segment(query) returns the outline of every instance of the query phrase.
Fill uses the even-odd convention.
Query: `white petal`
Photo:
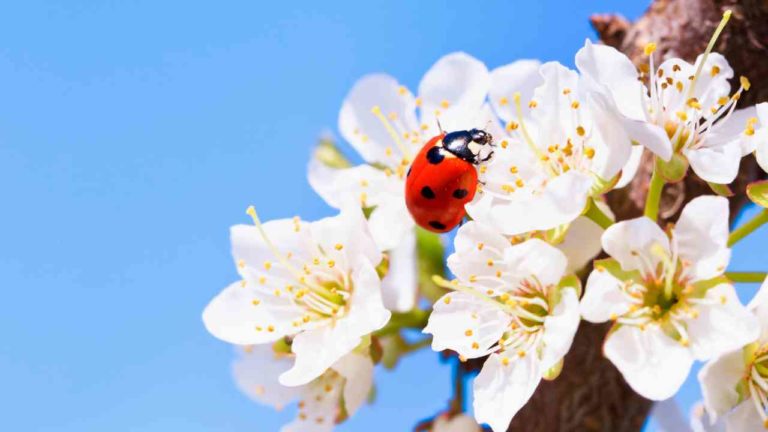
[[[466,206],[468,213],[474,218],[476,213],[480,217],[485,216],[484,221],[491,224],[505,234],[514,235],[537,230],[547,230],[570,222],[577,218],[583,210],[593,181],[591,177],[583,173],[573,170],[552,179],[540,193],[520,195],[520,199],[513,195],[511,200],[491,206],[486,216],[483,211],[474,212],[478,209],[482,210],[481,204],[471,203]]]
[[[372,112],[372,108],[378,105],[385,116],[394,115],[401,124],[404,131],[416,131],[418,126],[415,113],[416,104],[415,99],[411,93],[403,88],[392,76],[380,74],[366,76],[357,81],[344,101],[339,115],[338,126],[341,134],[361,155],[368,162],[378,162],[386,164],[390,164],[400,159],[402,155],[396,143],[383,124]],[[393,156],[386,155],[388,147]]]
[[[203,321],[208,331],[216,337],[229,343],[241,345],[259,344],[273,342],[286,335],[295,334],[296,330],[291,323],[302,317],[302,310],[294,306],[286,296],[277,297],[256,289],[256,283],[248,283],[244,287],[239,281],[227,287],[208,304],[203,313]],[[260,300],[258,307],[253,304],[254,300]]]
[[[384,326],[389,319],[391,313],[383,307],[380,290],[380,282],[374,268],[369,264],[361,264],[352,276],[354,289],[346,315],[339,319],[327,322],[316,328],[304,331],[295,336],[291,348],[296,357],[294,367],[280,376],[280,382],[284,385],[292,386],[304,384],[319,376],[339,359],[354,349],[360,342],[362,337]]]
[[[765,126],[755,132],[754,143],[755,141],[755,153],[756,159],[759,165],[764,171],[768,172],[768,125]]]
[[[375,266],[381,261],[382,255],[369,230],[367,222],[360,208],[356,206],[347,206],[336,216],[322,219],[312,223],[310,227],[313,238],[328,259],[334,259],[338,264],[343,265],[348,269],[354,268],[359,260],[364,260]],[[342,248],[338,249],[339,244]]]
[[[259,230],[254,225],[235,225],[230,228],[230,238],[232,246],[232,254],[239,267],[241,263],[249,270],[240,272],[245,275],[254,275],[263,269],[265,261],[275,264],[268,274],[275,274],[281,277],[291,276],[289,271],[280,265],[279,260],[272,248],[265,242]],[[266,222],[262,226],[264,232],[271,243],[275,245],[278,251],[284,255],[290,253],[301,260],[310,257],[314,243],[309,230],[303,228],[308,226],[307,222],[299,221],[299,231],[296,231],[296,223],[290,219],[281,219]]]
[[[707,280],[722,274],[729,261],[730,253],[727,244],[729,233],[729,206],[727,198],[714,196],[703,196],[690,201],[683,210],[673,231],[673,240],[676,244],[678,253],[681,259],[691,262],[694,280]]]
[[[585,46],[578,51],[575,58],[577,68],[586,79],[599,86],[605,86],[623,115],[634,119],[641,120],[645,118],[642,102],[642,97],[646,94],[646,90],[638,78],[638,72],[632,61],[622,53],[609,46],[592,44],[590,40],[585,40]]]
[[[623,188],[631,182],[638,170],[642,161],[644,151],[644,147],[640,145],[633,145],[629,159],[622,170],[621,176],[615,187],[615,189]]]
[[[338,412],[342,395],[342,390],[345,380],[337,374],[324,374],[304,387],[300,403],[299,414],[295,420],[281,428],[281,432],[331,432],[335,425],[335,419]]]
[[[542,355],[542,369],[545,370],[550,368],[566,355],[569,350],[578,327],[580,319],[579,302],[577,295],[574,289],[563,289],[561,301],[545,319],[544,326],[544,333],[543,337],[544,347]]]
[[[598,225],[587,217],[580,216],[571,224],[562,242],[556,245],[566,256],[568,260],[568,264],[566,272],[574,272],[583,268],[595,257],[602,251],[602,247],[600,238],[604,230]],[[604,202],[597,202],[597,204],[609,217],[613,218],[613,215],[609,207]]]
[[[389,198],[381,202],[379,206],[374,209],[368,220],[368,225],[372,235],[380,250],[389,250],[397,248],[405,241],[408,235],[412,233],[415,225],[405,204],[404,197],[391,195]]]
[[[313,189],[331,206],[338,209],[351,202],[360,205],[362,196],[364,192],[366,206],[372,207],[379,206],[392,197],[396,197],[401,201],[403,200],[404,182],[395,176],[388,176],[381,170],[365,164],[345,169],[336,169],[328,167],[318,160],[312,159],[308,168],[308,180]]]
[[[444,128],[451,130],[466,128],[462,124],[462,118],[479,110],[485,100],[490,84],[490,75],[486,67],[483,63],[463,52],[455,52],[447,55],[438,60],[423,77],[419,86],[419,96],[422,100],[421,121],[429,127],[436,124],[436,110],[440,111],[439,117]]]
[[[761,417],[758,413],[754,405],[751,401],[745,401],[737,406],[735,410],[725,417],[726,431],[731,432],[762,431],[766,429],[765,425]]]
[[[619,173],[628,162],[632,152],[632,145],[629,137],[623,125],[623,119],[617,112],[613,101],[599,93],[594,93],[587,97],[593,120],[591,144],[595,149],[595,155],[592,161],[592,171],[603,179],[611,179]]]
[[[661,259],[651,252],[652,246],[658,244],[668,253],[670,249],[669,240],[664,232],[654,222],[647,218],[642,217],[620,222],[609,227],[602,236],[603,249],[620,263],[622,268],[627,271],[638,270],[648,270],[650,262],[654,270]]]
[[[578,97],[577,87],[578,83],[578,77],[577,73],[556,62],[547,62],[541,66],[540,70],[544,83],[535,90],[533,98],[537,103],[537,108],[531,111],[531,118],[538,127],[538,134],[533,134],[536,145],[545,149],[552,144],[563,144],[577,127],[571,106],[572,98],[563,94],[563,89],[571,89],[576,93],[574,97]]]
[[[345,406],[348,415],[352,416],[366,400],[371,390],[373,383],[373,372],[374,366],[370,357],[353,352],[343,357],[332,366],[345,380],[343,393]]]
[[[279,375],[290,368],[293,358],[284,354],[276,354],[270,345],[259,345],[246,348],[238,347],[239,354],[232,366],[232,370],[236,385],[245,394],[255,401],[269,405],[279,410],[299,397],[304,387],[287,387],[279,384],[278,379]]]
[[[502,355],[492,354],[486,361],[481,371],[474,381],[474,410],[476,419],[480,422],[489,424],[494,432],[505,432],[513,417],[527,402],[533,394],[541,379],[541,367],[534,355],[529,354],[521,358],[516,356],[509,358],[509,363],[504,366]]]
[[[387,273],[382,282],[382,293],[384,306],[391,311],[398,312],[407,312],[415,307],[418,292],[417,279],[416,242],[415,233],[411,230],[397,248],[389,251],[389,268]]]
[[[455,252],[448,257],[447,265],[451,272],[459,279],[465,282],[476,277],[481,279],[472,286],[483,286],[490,284],[489,289],[498,284],[496,274],[499,270],[498,266],[504,264],[504,251],[509,245],[508,239],[489,226],[474,221],[470,221],[459,228],[454,241]],[[492,266],[487,265],[490,259]]]
[[[608,321],[613,316],[621,316],[629,310],[632,304],[620,288],[622,282],[613,276],[606,270],[596,270],[591,272],[587,281],[584,296],[582,297],[580,306],[582,317],[589,322],[598,323]]]
[[[709,182],[720,184],[728,184],[732,182],[738,173],[739,166],[742,155],[740,145],[738,139],[723,143],[710,143],[706,146],[699,147],[694,149],[685,149],[683,152],[688,159],[693,170],[699,177]],[[708,137],[711,141],[714,137]]]
[[[749,303],[747,307],[757,318],[759,320],[764,339],[768,333],[768,277],[762,284],[758,291]]]
[[[633,143],[636,143],[646,148],[667,162],[671,158],[673,150],[671,141],[663,128],[648,122],[630,119],[624,119],[623,125]]]
[[[705,405],[710,417],[714,420],[725,414],[738,404],[740,396],[735,388],[746,372],[742,351],[740,349],[721,356],[709,362],[700,370],[698,377],[701,387]]]
[[[604,346],[604,352],[607,358],[612,361],[622,374],[629,385],[639,394],[649,399],[656,400],[664,400],[675,394],[681,386],[687,377],[693,362],[693,358],[687,349],[676,341],[665,335],[658,326],[650,325],[644,331],[636,327],[622,326],[617,330],[609,335]]]
[[[712,420],[708,414],[702,402],[698,401],[690,410],[690,427],[693,432],[726,432],[725,423],[721,418],[716,422],[712,422]]]
[[[715,142],[721,142],[738,141],[742,152],[742,157],[754,151],[754,137],[747,136],[744,132],[746,130],[747,122],[752,118],[757,116],[757,111],[755,105],[741,109],[735,110],[730,116],[715,123],[715,124],[707,134],[707,141],[710,137],[714,137]]]
[[[567,264],[567,260],[564,254],[558,249],[539,239],[533,238],[520,244],[508,247],[504,252],[504,260],[505,268],[508,273],[524,279],[532,275],[545,286],[556,285],[564,275]]]
[[[490,301],[485,301],[476,296],[462,292],[455,292],[444,295],[435,304],[427,325],[423,331],[433,335],[432,348],[435,352],[450,349],[467,358],[476,358],[487,354],[488,348],[497,343],[511,321],[508,315]]]
[[[526,101],[532,100],[534,89],[540,85],[543,81],[539,72],[540,62],[536,60],[519,60],[492,70],[490,75],[491,81],[489,96],[490,102],[500,118],[507,122],[518,118],[512,96],[518,91],[521,95],[521,100],[526,102],[523,106],[523,117],[527,116],[529,109]]]
[[[733,287],[728,284],[721,284],[707,291],[705,299],[712,300],[715,304],[703,304],[696,307],[699,313],[697,317],[685,319],[690,340],[690,346],[694,356],[699,360],[707,360],[721,354],[741,347],[755,340],[759,335],[760,331],[759,322],[740,302]]]

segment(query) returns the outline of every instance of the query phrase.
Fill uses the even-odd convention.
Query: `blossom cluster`
[[[691,63],[679,58],[659,59],[652,42],[645,47],[646,63],[639,68],[616,49],[588,41],[575,55],[576,71],[556,62],[521,60],[491,70],[467,53],[448,54],[430,68],[414,93],[387,74],[368,75],[358,81],[342,103],[337,130],[364,162],[355,166],[330,142],[321,143],[308,166],[309,185],[339,214],[314,222],[291,218],[261,223],[254,208],[247,209],[255,224],[234,226],[231,231],[232,251],[240,278],[215,297],[202,313],[205,326],[215,336],[238,347],[233,372],[240,389],[254,399],[277,408],[298,400],[298,417],[282,431],[329,431],[362,407],[372,389],[374,366],[395,367],[400,357],[425,345],[454,354],[461,361],[481,359],[483,365],[472,386],[474,420],[463,412],[461,394],[428,424],[432,431],[479,431],[482,423],[503,432],[543,381],[558,378],[581,321],[612,323],[602,350],[638,394],[655,401],[670,398],[680,389],[696,360],[708,362],[700,375],[708,418],[728,422],[728,430],[753,430],[750,425],[768,425],[768,288],[764,288],[747,308],[739,301],[734,282],[761,282],[765,273],[743,275],[727,272],[733,244],[768,220],[766,210],[744,227],[731,232],[729,201],[719,194],[737,177],[742,157],[754,153],[761,166],[768,170],[768,104],[737,108],[741,95],[751,87],[747,77],[736,78],[726,59],[709,48]],[[481,128],[494,136],[494,157],[477,166],[478,182],[474,198],[465,208],[469,218],[456,232],[452,252],[444,262],[442,238],[417,227],[405,205],[405,181],[414,157],[427,142],[441,132]],[[643,217],[616,222],[604,194],[632,183],[645,151],[655,160]],[[661,189],[692,174],[711,184],[714,193],[688,201],[674,224],[662,227],[657,222]],[[746,193],[760,206],[768,205],[768,186],[755,182]],[[412,342],[401,334],[406,329],[422,330],[425,338]],[[713,40],[728,20],[727,13]]]

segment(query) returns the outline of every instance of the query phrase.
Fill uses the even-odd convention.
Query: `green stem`
[[[415,309],[405,313],[393,313],[388,323],[383,327],[375,332],[374,335],[379,336],[384,336],[396,333],[403,328],[409,328],[422,329],[426,326],[430,313],[430,311]]]
[[[762,209],[760,213],[733,231],[731,233],[728,240],[728,246],[731,247],[748,235],[767,222],[768,222],[768,209]]]
[[[654,163],[654,168],[650,182],[644,213],[645,216],[655,221],[657,220],[659,209],[659,205],[665,181],[656,168]]]
[[[725,276],[733,282],[738,283],[762,283],[766,278],[767,274],[764,272],[726,272]]]
[[[589,202],[587,210],[583,215],[588,218],[604,229],[606,229],[614,223],[612,219],[600,209],[594,199],[593,197]]]

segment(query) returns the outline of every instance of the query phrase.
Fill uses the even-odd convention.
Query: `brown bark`
[[[732,19],[716,45],[716,51],[725,55],[734,69],[736,77],[742,75],[750,77],[753,87],[740,101],[741,106],[768,100],[768,86],[762,82],[768,74],[768,0],[656,0],[642,17],[632,24],[618,15],[594,15],[591,22],[604,42],[624,52],[638,64],[648,61],[643,55],[644,44],[653,41],[658,44],[656,59],[673,56],[692,61],[704,50],[725,9],[733,9]],[[556,381],[542,383],[528,404],[518,413],[510,426],[510,431],[639,431],[649,412],[652,403],[633,392],[613,365],[602,356],[601,347],[609,325],[595,325],[582,322],[570,353],[566,357],[563,372]],[[610,193],[608,199],[619,220],[636,217],[642,214],[652,166],[652,158],[647,158],[630,186]],[[666,187],[661,206],[662,223],[675,220],[683,204],[699,195],[712,193],[707,184],[691,174],[682,182]],[[743,161],[739,176],[732,186],[735,195],[731,198],[732,216],[746,203],[745,185],[758,178],[760,171],[750,156]]]

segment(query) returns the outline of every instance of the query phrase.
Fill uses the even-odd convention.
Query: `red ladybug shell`
[[[407,208],[418,225],[430,231],[443,233],[451,230],[460,223],[466,213],[464,206],[473,199],[476,191],[478,179],[477,171],[473,164],[457,157],[442,148],[442,140],[445,134],[440,134],[427,142],[413,161],[406,180],[405,195]]]

